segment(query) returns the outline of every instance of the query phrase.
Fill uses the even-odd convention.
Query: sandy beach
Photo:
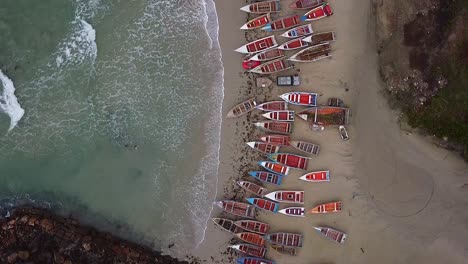
[[[296,256],[283,255],[269,248],[266,258],[281,263],[467,263],[468,212],[465,207],[468,202],[468,169],[465,163],[453,153],[437,147],[421,136],[404,132],[398,126],[398,113],[390,110],[382,93],[382,84],[379,78],[372,1],[329,1],[334,12],[333,16],[312,22],[314,32],[335,31],[337,39],[332,45],[332,58],[313,63],[300,64],[281,75],[294,74],[299,68],[302,84],[296,87],[255,88],[254,81],[256,76],[244,73],[241,67],[242,55],[233,51],[248,41],[267,35],[256,31],[246,33],[238,28],[247,21],[248,15],[239,9],[246,1],[216,0],[220,27],[220,42],[223,55],[225,96],[223,104],[223,116],[236,104],[249,98],[255,96],[258,102],[277,100],[277,95],[292,91],[308,91],[320,94],[318,104],[326,104],[328,97],[340,97],[352,111],[352,119],[348,131],[351,139],[345,143],[341,140],[336,128],[328,128],[321,132],[310,131],[305,122],[296,119],[291,139],[315,143],[321,145],[321,153],[309,162],[308,171],[331,169],[331,183],[304,183],[298,179],[305,171],[295,170],[287,177],[282,186],[262,185],[270,191],[282,189],[305,191],[305,208],[309,209],[323,202],[341,200],[345,210],[336,214],[311,216],[296,218],[259,211],[257,219],[272,224],[272,232],[295,232],[304,234],[304,246]],[[262,119],[258,110],[237,119],[223,119],[217,199],[234,199],[245,202],[246,194],[233,181],[242,178],[250,180],[247,175],[248,171],[261,169],[255,163],[266,158],[245,144],[263,134],[260,130],[253,128],[252,122]],[[238,255],[226,249],[228,245],[236,243],[234,237],[209,222],[204,241],[193,254],[207,263],[232,263]],[[344,244],[338,244],[321,237],[313,230],[313,226],[329,226],[347,233],[349,237]],[[294,13],[302,14],[306,11],[295,11],[288,8],[291,0],[282,0],[283,11],[273,18]],[[282,147],[281,152],[301,153],[290,147]],[[221,210],[214,208],[212,216],[222,215]],[[284,38],[278,37],[279,43],[285,42]],[[304,108],[291,107],[292,111]],[[288,207],[282,203],[281,208]]]

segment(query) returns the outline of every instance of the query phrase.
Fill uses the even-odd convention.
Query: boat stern
[[[247,49],[247,46],[245,45],[235,50],[237,52],[247,54],[249,53]]]

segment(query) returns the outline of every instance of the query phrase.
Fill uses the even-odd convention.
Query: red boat
[[[340,231],[327,227],[314,227],[314,229],[322,235],[329,239],[339,243],[344,243],[347,237],[348,236],[344,233]]]
[[[319,213],[329,213],[338,212],[342,210],[342,202],[340,201],[336,202],[328,202],[330,203],[321,204],[313,208],[308,212],[316,214]]]
[[[262,171],[253,171],[249,172],[249,175],[263,182],[268,183],[279,185],[281,185],[283,175],[273,173]]]
[[[302,92],[288,92],[290,93],[285,93],[279,96],[281,98],[288,103],[294,104],[296,105],[311,106],[315,106],[316,104],[318,95],[316,93]]]
[[[262,116],[271,120],[280,121],[285,121],[290,122],[294,121],[294,111],[291,111],[285,110],[283,111],[274,111],[263,114]]]
[[[244,60],[242,64],[243,69],[252,69],[260,65],[261,63],[260,61],[248,60]]]
[[[263,161],[258,162],[258,164],[266,169],[271,172],[279,174],[286,176],[289,173],[290,169],[288,166],[275,162]]]
[[[249,255],[257,257],[263,258],[266,253],[266,248],[248,244],[239,244],[230,246],[229,247],[239,252]]]
[[[275,154],[270,154],[269,153],[268,158],[274,161],[278,162],[287,166],[304,170],[307,168],[307,163],[310,158],[297,155],[288,153],[277,153]]]
[[[304,207],[289,207],[278,211],[278,213],[279,213],[290,216],[300,217],[304,217],[305,215],[305,211]]]
[[[283,59],[275,59],[277,60],[270,61],[260,65],[249,71],[251,72],[261,74],[271,74],[286,70],[291,68],[293,66],[289,64],[289,62]]]
[[[311,24],[305,24],[307,25],[302,25],[289,30],[282,34],[281,36],[288,38],[294,38],[301,37],[309,35],[313,33],[313,30]]]
[[[263,142],[247,142],[249,143],[245,143],[252,148],[257,150],[263,153],[269,154],[272,153],[276,153],[279,151],[280,147],[279,145],[276,145]]]
[[[269,101],[271,102],[267,102],[257,105],[256,108],[263,111],[279,111],[286,110],[288,109],[287,102],[283,101]]]
[[[297,116],[304,120],[314,124],[317,124],[325,126],[333,126],[348,125],[349,123],[350,109],[342,107],[318,106],[320,107],[315,107],[309,108],[297,114]]]
[[[278,47],[278,49],[285,50],[290,50],[299,49],[308,46],[308,43],[299,38],[298,39],[294,39],[282,44]]]
[[[269,36],[264,38],[250,42],[239,48],[234,51],[236,51],[242,53],[255,53],[263,51],[277,46],[278,45],[276,41],[275,36]]]
[[[273,244],[281,245],[291,247],[302,247],[303,245],[303,236],[299,234],[291,233],[274,233],[270,234],[267,234],[265,237],[266,240]]]
[[[261,140],[268,143],[277,145],[282,146],[288,146],[290,142],[290,136],[286,135],[264,135],[266,136],[261,136],[260,139]]]
[[[280,1],[276,0],[274,1],[258,2],[244,6],[245,7],[240,8],[240,10],[250,13],[258,13],[256,14],[263,13],[268,13],[279,12],[280,10]]]
[[[267,189],[260,186],[254,183],[246,181],[237,181],[236,183],[242,188],[249,192],[256,194],[258,196],[262,197],[267,191]]]
[[[308,173],[300,177],[299,179],[302,180],[310,182],[321,182],[330,181],[330,175],[329,170],[324,170],[322,171],[317,171]]]
[[[265,242],[265,240],[262,235],[256,234],[257,233],[245,232],[240,232],[242,233],[237,233],[236,236],[237,237],[241,240],[245,242],[259,246],[264,246]]]
[[[324,0],[296,0],[292,5],[291,3],[290,8],[297,9],[307,9],[311,8],[316,7],[323,4],[326,1]]]
[[[320,151],[320,146],[312,143],[300,141],[291,141],[290,143],[292,147],[293,147],[299,150],[308,154],[318,155]]]
[[[259,28],[264,26],[271,21],[269,13],[264,15],[260,16],[253,19],[244,24],[240,29],[244,29],[245,30],[250,29],[254,29]]]
[[[294,15],[286,17],[285,17],[272,21],[262,28],[263,30],[270,31],[275,31],[288,29],[296,26],[300,24],[301,20],[298,15]]]
[[[264,259],[252,257],[242,257],[237,259],[237,264],[275,264],[275,262]]]
[[[229,200],[222,200],[224,201],[219,201],[214,203],[226,212],[236,216],[251,218],[254,218],[256,213],[254,207],[248,204],[243,203]]]
[[[247,198],[247,201],[258,208],[275,213],[277,212],[279,208],[279,204],[275,202],[273,202],[269,200],[258,198]]]
[[[252,220],[241,220],[234,222],[234,226],[235,225],[247,231],[253,232],[261,234],[265,234],[270,230],[271,226],[268,224]]]
[[[323,5],[316,7],[313,9],[309,11],[302,17],[301,18],[302,21],[311,21],[316,20],[329,16],[333,15],[333,13],[329,4],[328,3],[324,3]]]
[[[287,134],[293,133],[292,132],[292,124],[294,123],[286,122],[282,122],[270,121],[268,122],[258,122],[254,123],[254,125],[268,132]]]
[[[275,191],[265,195],[263,196],[271,200],[279,202],[290,203],[296,203],[303,204],[304,202],[304,191],[286,191],[280,190],[282,191]]]
[[[256,54],[249,59],[262,62],[263,61],[267,61],[284,57],[284,51],[276,48],[273,48]]]

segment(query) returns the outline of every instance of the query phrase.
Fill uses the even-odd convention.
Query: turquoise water
[[[173,249],[176,254],[186,251],[202,240],[215,192],[218,158],[221,106],[223,91],[220,52],[217,40],[217,21],[213,3],[202,0],[107,1],[61,0],[33,1],[3,0],[0,6],[0,57],[2,87],[0,101],[0,194],[3,212],[14,204],[34,201],[38,204],[47,205],[66,213],[73,213],[85,221],[136,240],[143,241],[157,248],[176,242]]]

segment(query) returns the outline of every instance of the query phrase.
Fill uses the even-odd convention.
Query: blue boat
[[[279,185],[281,185],[283,177],[284,176],[279,174],[263,171],[252,171],[248,173],[250,174],[249,175],[263,182],[268,183]]]
[[[268,260],[260,258],[250,257],[243,257],[241,258],[237,258],[237,263],[240,264],[275,264],[275,262]]]

